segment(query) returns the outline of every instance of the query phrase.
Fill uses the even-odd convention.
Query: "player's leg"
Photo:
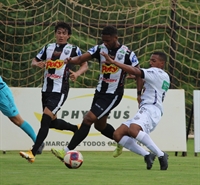
[[[31,154],[33,155],[28,155],[31,157],[26,156],[30,153],[26,152],[20,152],[20,155],[25,158],[30,162],[34,162],[34,161],[33,157],[36,155],[39,148],[44,141],[47,136],[49,131],[49,127],[53,118],[55,118],[57,113],[58,112],[65,101],[67,97],[67,95],[58,93],[43,93],[42,96],[43,112],[40,129],[39,130],[37,136],[36,141],[31,151]]]
[[[127,120],[126,122],[116,129],[113,136],[115,140],[119,145],[120,146],[125,147],[127,149],[131,150],[133,152],[143,156],[147,158],[150,157],[149,155],[151,155],[152,158],[153,156],[153,160],[155,159],[155,155],[154,155],[147,151],[142,148],[137,142],[134,138],[129,137],[129,126],[131,122],[131,120]],[[118,156],[119,151],[118,153],[117,149],[119,148],[116,148],[113,154],[114,158],[116,156]],[[147,163],[147,169],[151,169],[152,165],[151,163]]]
[[[105,98],[105,96],[103,96],[98,92],[96,91],[94,95],[94,96],[90,111],[85,115],[82,123],[79,129],[74,135],[71,140],[68,146],[65,150],[68,151],[68,150],[72,150],[85,139],[88,134],[90,130],[91,125],[97,121],[99,119],[105,116],[108,112],[109,111],[105,111],[105,108],[108,106],[104,104],[105,102],[103,98]],[[106,117],[103,119],[106,120]],[[104,127],[106,126],[104,125],[103,125]]]
[[[128,135],[128,127],[124,126],[126,125],[121,125],[114,131],[113,135],[113,139],[117,142],[117,145],[114,151],[113,152],[113,157],[117,157],[122,154],[123,147],[124,146],[119,143],[121,139],[124,135]]]
[[[108,137],[108,138],[113,140],[113,134],[115,130],[113,126],[108,123],[107,124],[107,120],[108,116],[106,116],[108,115],[104,116],[96,121],[94,124],[95,129],[99,131],[100,133],[101,131],[101,134],[107,137]]]
[[[66,151],[68,150],[72,150],[76,148],[76,146],[78,146],[87,136],[90,130],[91,126],[96,120],[97,118],[95,114],[92,113],[94,112],[89,111],[84,117],[83,122],[81,124],[80,128],[76,131],[71,140],[66,150]]]
[[[1,109],[3,114],[9,118],[12,122],[23,130],[26,134],[30,136],[31,140],[32,139],[34,143],[36,139],[36,135],[31,125],[26,121],[24,121],[20,115],[18,110],[14,101],[14,98],[10,89],[6,84],[0,91],[1,96],[0,105]]]
[[[32,149],[32,152],[35,157],[36,154],[38,149],[44,141],[48,134],[49,130],[49,126],[51,122],[54,115],[53,114],[51,110],[50,110],[46,107],[43,112],[42,118],[41,121],[41,125],[37,135],[37,138],[35,144]]]
[[[59,119],[55,118],[54,121],[53,119],[50,125],[50,128],[54,128],[60,130],[67,130],[71,131],[75,133],[78,129],[80,126],[81,125],[74,125],[70,123],[63,120],[64,119]]]
[[[140,109],[137,113],[132,120],[132,123],[130,124],[129,131],[130,136],[134,138],[144,145],[151,151],[158,156],[159,161],[162,161],[160,162],[161,168],[159,169],[163,170],[166,170],[168,166],[167,158],[167,154],[160,150],[159,148],[153,141],[149,135],[150,131],[154,129],[160,120],[161,118],[161,114],[159,110],[154,106],[148,106],[150,105],[140,108]]]
[[[51,150],[52,153],[59,159],[63,162],[65,154],[70,150],[74,150],[87,136],[90,130],[91,125],[96,121],[97,118],[90,110],[84,117],[83,121],[80,127],[74,134],[70,142],[66,148],[61,150],[57,150],[53,148]]]
[[[159,148],[154,142],[148,134],[143,131],[139,131],[139,132],[136,138],[138,141],[144,145],[155,154],[157,155],[160,163],[160,169],[162,170],[166,170],[168,167],[168,161],[167,163],[168,155],[164,152],[159,149]]]
[[[64,156],[67,151],[75,149],[87,136],[90,130],[92,124],[96,122],[98,118],[99,114],[100,116],[102,112],[101,106],[100,108],[99,103],[100,101],[98,93],[95,93],[91,107],[90,111],[85,115],[80,127],[75,133],[72,138],[68,146],[64,149],[65,152],[62,151],[64,150],[58,150],[52,148],[51,150],[54,155],[62,161],[63,161]]]
[[[36,135],[32,127],[27,121],[23,120],[21,116],[20,115],[19,113],[18,115],[17,115],[13,117],[9,117],[9,118],[13,123],[21,128],[26,134],[30,136],[30,137],[33,141],[35,144],[36,139]]]
[[[45,109],[42,116],[41,122],[41,126],[38,132],[35,144],[33,146],[32,150],[28,151],[29,152],[25,152],[21,151],[20,154],[21,156],[26,159],[31,163],[35,161],[35,155],[36,155],[39,148],[41,146],[48,134],[49,129],[49,125],[50,125],[52,119],[51,116],[52,116],[50,112],[52,112],[47,108],[45,108]]]
[[[107,124],[107,119],[112,109],[114,109],[120,102],[122,98],[123,94],[116,94],[118,95],[112,94],[105,94],[101,95],[100,93],[97,93],[98,97],[96,101],[96,104],[99,106],[95,108],[95,105],[94,108],[92,111],[97,117],[98,118],[94,125],[95,128],[105,136],[109,138],[109,139],[113,139],[113,134],[115,130],[113,126],[108,123]],[[98,108],[99,107],[101,108]]]
[[[145,161],[147,165],[147,169],[151,169],[152,167],[153,162],[155,158],[155,155],[147,151],[142,147],[138,144],[137,140],[128,136],[129,135],[128,126],[124,124],[122,124],[114,133],[114,137],[115,141],[119,143],[120,145],[133,152],[139,155],[141,155],[143,156]],[[131,121],[129,119],[128,121],[124,123],[127,123]]]
[[[36,140],[36,136],[35,132],[32,127],[27,121],[23,120],[19,114],[13,117],[9,117],[9,118],[14,124],[18,126],[32,139],[35,144]],[[37,152],[37,154],[42,154],[42,152],[44,148],[45,144],[43,143],[42,143]]]

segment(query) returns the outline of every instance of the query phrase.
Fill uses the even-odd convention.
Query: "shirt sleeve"
[[[42,60],[46,60],[46,48],[48,47],[44,46],[41,50],[36,56],[37,59],[41,61]]]
[[[130,53],[130,57],[129,58],[131,62],[131,65],[134,67],[138,65],[139,63],[138,59],[134,52],[133,51]]]

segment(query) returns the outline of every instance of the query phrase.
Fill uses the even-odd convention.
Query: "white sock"
[[[129,150],[138,154],[144,156],[149,154],[149,152],[147,151],[142,147],[138,144],[137,145],[137,140],[128,136],[123,136],[119,142],[119,144],[126,148],[126,149],[130,149]]]
[[[66,154],[69,150],[67,146],[64,150],[66,151]]]
[[[142,131],[140,131],[137,136],[136,139],[144,145],[151,151],[159,157],[164,155],[164,154],[157,146],[153,141],[148,134]]]

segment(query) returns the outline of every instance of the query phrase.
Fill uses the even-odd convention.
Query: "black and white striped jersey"
[[[37,59],[41,61],[42,60],[46,60],[46,65],[44,75],[44,80],[42,90],[42,92],[55,92],[67,94],[69,89],[69,69],[71,69],[72,65],[73,64],[64,64],[64,59],[71,57],[79,56],[82,54],[80,48],[67,43],[68,44],[64,44],[60,45],[55,43],[50,43],[42,48],[42,49],[36,56]]]
[[[123,45],[122,45],[118,48],[110,50],[108,50],[104,44],[100,44],[102,45],[97,45],[89,49],[88,51],[91,55],[93,59],[94,58],[98,59],[100,66],[100,72],[98,84],[96,88],[98,92],[105,93],[109,93],[114,94],[123,93],[124,89],[124,85],[125,79],[127,73],[120,68],[112,64],[107,64],[104,62],[105,58],[99,53],[104,52],[110,55],[110,57],[119,62],[122,63],[133,66],[138,66],[139,62],[134,52],[130,50],[127,46]]]

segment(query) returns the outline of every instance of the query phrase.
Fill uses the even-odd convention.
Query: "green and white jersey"
[[[159,68],[153,67],[146,69],[143,68],[141,69],[144,73],[144,89],[141,99],[140,107],[145,104],[152,104],[156,106],[160,109],[162,114],[163,114],[163,103],[165,96],[166,93],[169,88],[170,84],[170,79],[168,74],[163,70]]]

